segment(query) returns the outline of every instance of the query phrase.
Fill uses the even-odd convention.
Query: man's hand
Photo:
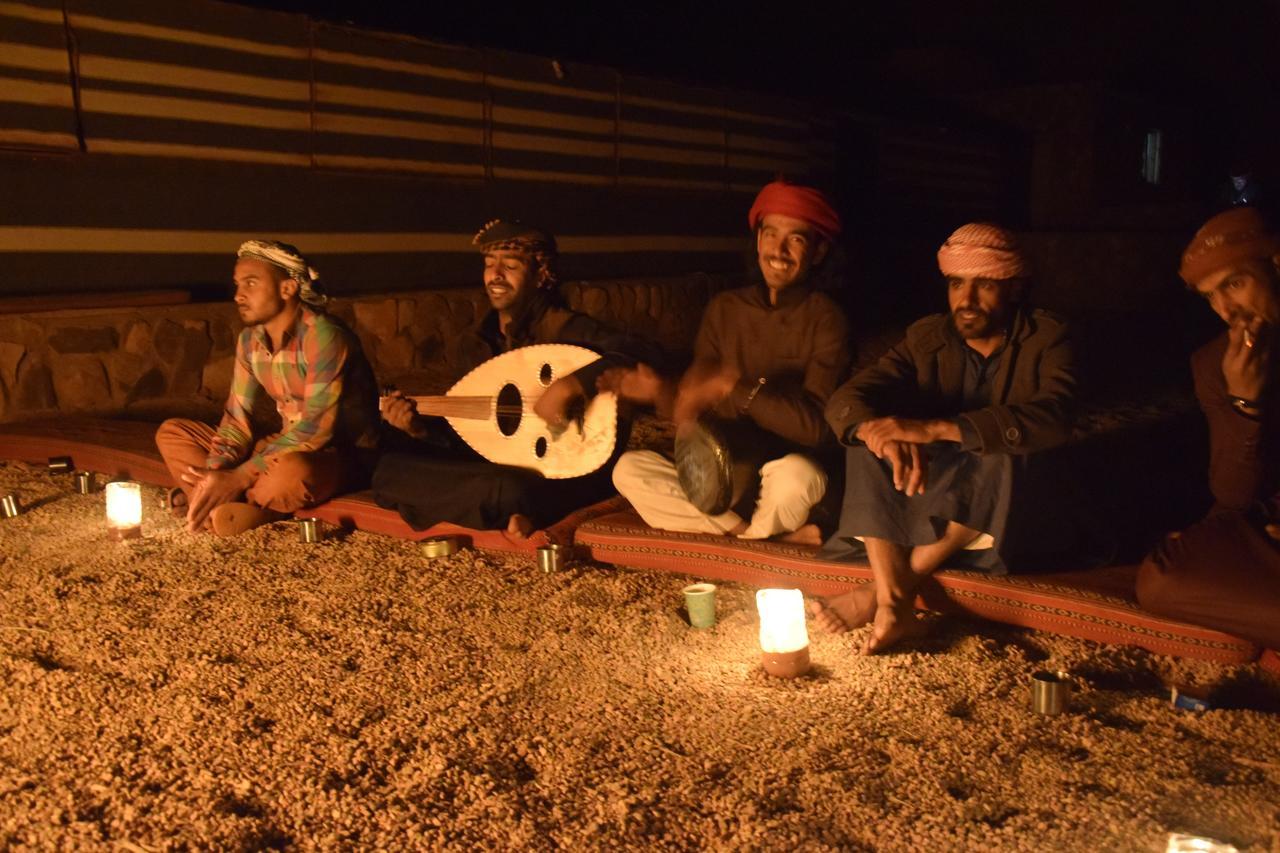
[[[1263,318],[1239,316],[1232,321],[1229,327],[1227,347],[1223,357],[1222,368],[1228,394],[1256,402],[1263,396],[1270,379],[1271,362],[1270,351],[1272,331]]]
[[[189,466],[182,479],[191,488],[187,519],[187,530],[193,533],[204,528],[213,509],[220,505],[238,500],[255,479],[248,462],[236,469],[218,470]]]
[[[924,420],[890,417],[884,417],[863,422],[856,430],[855,437],[866,444],[869,450],[878,457],[884,458],[884,445],[891,441],[926,444],[938,441],[960,442],[961,438],[959,427],[956,423],[943,420]]]
[[[674,382],[660,375],[646,364],[639,363],[630,368],[618,367],[606,369],[597,377],[596,386],[598,392],[610,391],[620,399],[639,405],[652,405],[660,417],[671,418],[676,391]]]
[[[698,419],[705,412],[715,407],[731,394],[741,375],[736,371],[719,364],[696,364],[689,369],[681,380],[674,405],[674,421],[679,424]]]
[[[909,497],[926,492],[926,474],[922,452],[918,443],[891,440],[883,444],[883,453],[878,455],[889,462],[892,468],[895,488]]]
[[[400,391],[394,391],[382,400],[382,416],[386,422],[415,438],[421,439],[426,437],[427,431],[425,420],[417,413],[415,402],[404,397]]]
[[[564,432],[569,424],[568,412],[573,401],[583,398],[585,393],[580,380],[574,375],[570,374],[553,381],[537,400],[533,408],[534,413],[548,424],[553,436],[557,436]]]

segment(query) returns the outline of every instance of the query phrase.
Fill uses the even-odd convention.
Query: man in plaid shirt
[[[232,386],[219,428],[186,419],[169,419],[157,430],[156,443],[171,473],[181,485],[174,493],[175,507],[185,501],[188,530],[210,529],[218,535],[233,535],[326,500],[341,491],[364,487],[376,448],[379,419],[375,379],[356,338],[340,321],[323,312],[325,298],[313,284],[318,275],[292,245],[251,239],[240,247],[234,275],[236,308],[246,327],[238,338]],[[272,399],[282,422],[279,431],[256,439],[250,417],[256,401],[264,394]]]

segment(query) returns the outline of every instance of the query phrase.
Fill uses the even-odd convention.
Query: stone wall
[[[233,366],[235,339],[241,327],[231,302],[158,307],[52,311],[19,315],[0,315],[0,422],[71,413],[118,414],[151,417],[180,413],[214,418],[228,393]],[[441,356],[450,338],[476,321],[488,307],[481,288],[429,291],[334,301],[330,309],[356,332],[380,380],[420,393],[445,390]],[[699,274],[677,278],[639,279],[569,283],[563,289],[570,305],[610,324],[648,334],[675,352],[689,351],[703,308],[710,296],[733,283],[727,277]]]

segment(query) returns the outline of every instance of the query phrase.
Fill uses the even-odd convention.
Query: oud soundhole
[[[550,385],[553,379],[553,370],[550,364],[544,363],[539,373],[539,380],[542,386],[546,387]]]
[[[499,431],[505,436],[512,436],[519,428],[522,417],[522,399],[519,389],[513,384],[507,384],[502,387],[497,396],[496,407],[496,418]]]
[[[546,437],[539,437],[536,441],[534,447],[535,456],[540,459],[544,457],[548,447],[548,443]]]

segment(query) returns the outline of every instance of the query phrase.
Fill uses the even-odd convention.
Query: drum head
[[[679,482],[687,497],[698,510],[709,515],[717,515],[725,512],[732,506],[734,489],[733,466],[730,452],[722,432],[713,425],[701,422],[688,422],[677,430],[675,445],[675,458]]]

